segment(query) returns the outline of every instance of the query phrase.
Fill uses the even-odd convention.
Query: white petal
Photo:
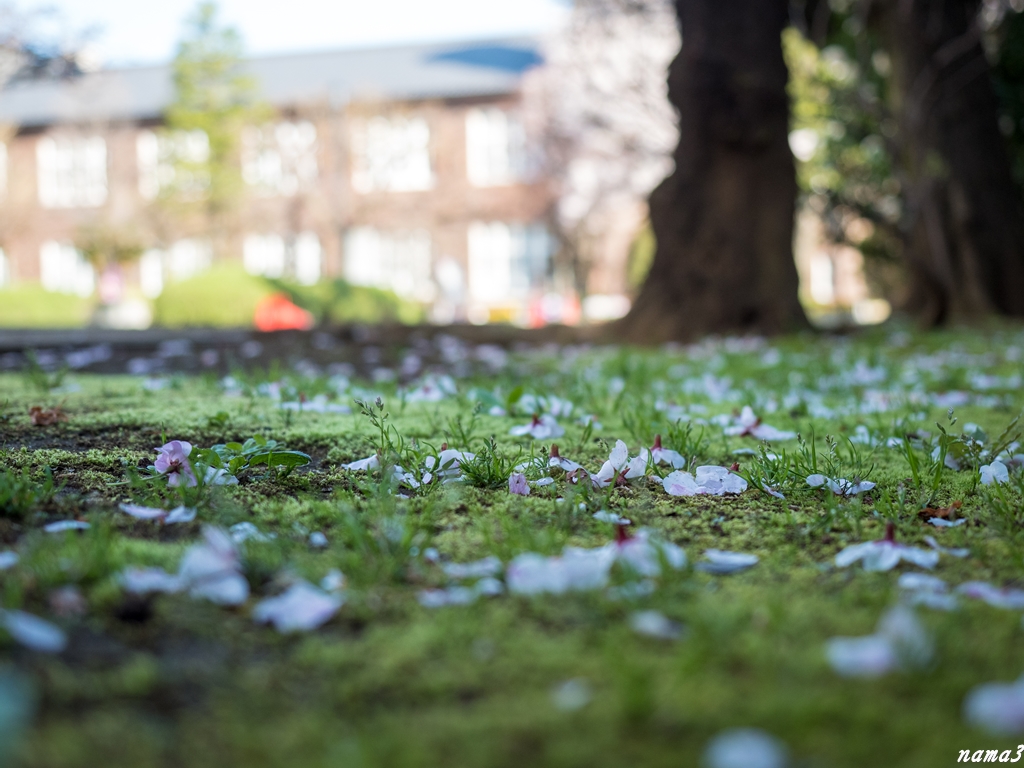
[[[90,528],[90,524],[86,522],[74,520],[65,520],[55,522],[44,526],[43,531],[50,533],[57,533],[72,530],[85,530]]]
[[[138,594],[147,594],[151,592],[165,592],[170,593],[180,591],[183,587],[183,582],[178,576],[170,574],[159,568],[127,568],[121,574],[119,578],[122,585],[127,591]]]
[[[279,632],[307,631],[317,628],[329,620],[341,607],[344,599],[339,596],[326,593],[305,581],[299,581],[279,596],[266,599],[257,604],[253,611],[253,619],[260,623],[271,622]]]
[[[898,657],[889,640],[879,635],[872,635],[864,637],[835,637],[826,642],[826,655],[831,666],[838,674],[848,677],[877,677],[898,668]]]
[[[325,534],[319,531],[317,531],[310,534],[308,541],[309,541],[310,546],[317,548],[324,548],[328,546],[329,542]]]
[[[826,483],[827,479],[823,474],[818,473],[809,475],[806,479],[807,484],[812,487],[820,487]]]
[[[578,678],[566,681],[552,690],[551,695],[554,706],[561,711],[575,711],[581,709],[589,703],[592,697],[590,686],[585,679]]]
[[[970,550],[967,548],[947,548],[940,545],[934,537],[930,536],[925,536],[924,541],[938,553],[939,552],[955,557],[960,558],[966,557],[970,554]]]
[[[31,650],[47,653],[59,653],[65,649],[67,642],[67,637],[63,630],[48,621],[23,611],[17,610],[0,610],[0,624],[15,640]]]
[[[232,571],[226,571],[212,575],[193,581],[189,593],[193,598],[203,598],[220,605],[240,605],[248,599],[249,591],[248,581],[240,574]]]
[[[688,472],[675,471],[671,473],[663,479],[662,483],[666,493],[676,496],[690,496],[700,494],[700,489],[692,475]]]
[[[379,457],[375,454],[369,457],[347,464],[342,465],[345,469],[353,471],[364,471],[376,469],[380,467]]]
[[[166,510],[141,505],[129,504],[123,503],[119,505],[120,510],[134,517],[141,519],[163,519],[167,514]]]
[[[185,523],[193,521],[196,518],[197,512],[196,508],[186,507],[182,505],[175,508],[170,511],[164,521],[167,524]]]
[[[695,567],[699,570],[714,574],[727,574],[745,570],[755,565],[760,561],[757,555],[709,549],[704,554],[708,561],[699,563]]]
[[[935,576],[913,572],[909,572],[900,575],[897,581],[898,588],[910,591],[919,591],[942,592],[947,591],[948,587],[947,583],[943,580]]]
[[[16,552],[9,550],[0,552],[0,571],[9,569],[10,568],[17,564],[20,558]]]
[[[923,667],[931,661],[934,653],[934,644],[930,635],[918,619],[914,611],[904,605],[897,605],[886,612],[879,621],[876,634],[887,639],[897,655],[901,666],[918,668]]]
[[[653,610],[637,611],[631,615],[629,622],[632,629],[640,634],[661,639],[672,640],[680,639],[682,632],[682,626],[677,622],[672,621],[659,611]]]
[[[345,578],[340,570],[335,568],[330,570],[323,578],[320,583],[320,587],[326,591],[331,592],[337,592],[344,588],[345,584]]]
[[[726,730],[717,735],[708,745],[703,756],[702,765],[706,768],[784,768],[788,762],[788,755],[785,745],[777,739],[761,730],[746,728]]]
[[[471,588],[458,586],[454,586],[444,589],[422,590],[417,597],[420,604],[427,608],[436,608],[454,605],[465,605],[474,602],[478,596],[477,590]]]
[[[956,592],[965,596],[981,600],[991,606],[1009,610],[1019,610],[1024,609],[1024,590],[1000,588],[989,583],[977,581],[971,581],[962,584],[956,588]]]
[[[835,564],[837,567],[844,568],[853,564],[853,563],[866,557],[871,550],[876,546],[876,542],[864,542],[846,547],[835,555]]]
[[[967,695],[963,704],[964,719],[972,725],[995,735],[1013,735],[1024,731],[1024,681],[1019,680],[1012,683],[992,682],[976,686]]]
[[[1009,479],[1008,469],[1000,460],[996,460],[991,463],[980,467],[980,475],[982,484],[989,485],[994,484],[1007,483]]]
[[[451,578],[459,579],[468,578],[480,578],[494,575],[501,572],[503,566],[501,560],[494,556],[489,556],[483,559],[467,563],[447,563],[442,566],[444,573]]]
[[[621,440],[617,440],[615,446],[610,454],[609,461],[613,468],[617,471],[621,471],[628,461],[628,446]]]
[[[924,568],[930,569],[937,565],[939,558],[939,553],[935,551],[924,550],[919,548],[900,545],[896,545],[901,558],[906,561]]]

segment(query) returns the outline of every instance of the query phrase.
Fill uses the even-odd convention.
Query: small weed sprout
[[[507,484],[511,475],[522,458],[522,447],[514,457],[499,451],[494,435],[487,439],[473,459],[469,459],[461,463],[462,472],[467,482],[477,487],[486,488],[501,488]]]
[[[709,453],[711,441],[706,435],[704,426],[700,426],[699,430],[694,430],[693,424],[687,421],[677,421],[668,424],[665,434],[665,442],[668,448],[677,451],[693,465],[695,459],[706,457]]]
[[[52,498],[55,492],[54,483],[51,470],[47,467],[44,471],[44,479],[42,483],[37,480],[32,479],[27,469],[23,469],[21,473],[17,473],[12,470],[0,470],[0,516],[15,519],[22,519],[39,506]]]
[[[61,387],[70,369],[66,363],[57,370],[51,373],[46,371],[40,363],[36,354],[32,349],[24,353],[28,363],[24,371],[25,380],[29,387],[43,394],[47,394],[53,390]]]

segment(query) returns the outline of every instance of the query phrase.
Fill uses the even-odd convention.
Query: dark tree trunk
[[[997,104],[975,19],[979,3],[974,0],[878,0],[880,30],[893,62],[893,105],[899,126],[898,159],[907,179],[906,199],[909,207],[906,256],[910,277],[909,309],[929,324],[979,317],[993,312],[1024,317],[1024,213],[1019,192],[1012,179],[1005,144],[997,125]]]
[[[650,198],[650,217],[658,245],[651,271],[631,312],[619,328],[628,339],[650,342],[690,338],[709,333],[748,331],[774,333],[800,327],[806,322],[797,298],[798,281],[792,253],[792,241],[796,185],[793,161],[788,144],[789,110],[787,70],[782,56],[780,34],[788,22],[788,0],[675,0],[684,43],[669,70],[669,97],[680,113],[680,141],[674,155],[676,170],[655,189]]]

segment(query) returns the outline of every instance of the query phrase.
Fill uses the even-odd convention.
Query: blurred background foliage
[[[283,293],[294,303],[312,314],[317,323],[370,323],[391,322],[414,323],[423,320],[424,312],[420,305],[401,300],[392,293],[378,289],[351,285],[343,280],[325,280],[313,285],[301,285],[292,281],[271,279],[248,274],[239,264],[222,263],[195,277],[168,285],[163,292],[153,303],[155,325],[170,327],[242,327],[251,325],[258,304],[273,294]]]
[[[878,295],[892,295],[903,275],[899,268],[909,217],[905,196],[908,185],[895,161],[899,140],[891,83],[892,64],[877,35],[863,20],[854,0],[831,0],[828,30],[820,47],[794,27],[784,33],[783,48],[790,75],[789,91],[792,102],[791,146],[796,160],[801,206],[809,206],[823,221],[826,237],[835,243],[853,246],[864,254],[866,276]],[[1014,4],[993,3],[991,12],[982,11],[983,42],[1000,108],[1000,130],[1005,138],[1017,186],[1024,189],[1024,16]]]

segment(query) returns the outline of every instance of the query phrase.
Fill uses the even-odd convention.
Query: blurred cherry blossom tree
[[[666,68],[681,46],[673,5],[667,0],[577,0],[564,29],[546,45],[547,66],[538,70],[526,90],[528,113],[543,141],[545,170],[556,185],[558,203],[550,222],[558,237],[562,266],[571,269],[578,293],[586,293],[588,277],[609,228],[633,218],[633,231],[643,224],[648,193],[672,170],[671,154],[678,137],[675,112],[667,97]]]

